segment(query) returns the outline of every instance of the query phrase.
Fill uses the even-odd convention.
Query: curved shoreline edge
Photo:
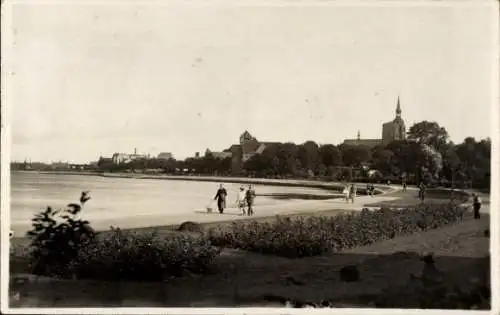
[[[329,182],[317,180],[274,179],[260,178],[233,177],[211,176],[196,176],[174,175],[153,175],[141,174],[119,173],[91,172],[78,172],[56,171],[13,171],[13,173],[35,173],[40,174],[63,175],[96,176],[111,178],[147,179],[162,180],[169,180],[192,181],[205,182],[224,183],[245,184],[260,185],[275,186],[296,187],[313,188],[337,191],[343,189],[345,184],[341,182]],[[394,186],[379,184],[374,184],[377,195],[395,191]],[[365,183],[358,183],[354,182],[358,189],[364,190]]]

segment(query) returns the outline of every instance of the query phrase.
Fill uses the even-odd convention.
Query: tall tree
[[[344,165],[358,167],[364,165],[371,161],[371,151],[369,147],[361,145],[343,145],[345,144],[339,146],[339,150],[341,151],[342,158]]]
[[[336,165],[341,165],[342,163],[342,158],[340,150],[335,146],[331,144],[327,144],[319,147],[318,151],[320,163],[321,163],[328,168],[328,167]]]
[[[372,149],[372,168],[373,168],[379,171],[384,175],[391,175],[394,173],[395,155],[391,150],[387,149],[383,146],[378,146]]]
[[[407,133],[408,139],[415,141],[421,144],[429,145],[437,150],[441,152],[442,148],[448,141],[449,135],[445,128],[440,126],[437,122],[422,121],[417,123],[410,127]]]
[[[307,170],[315,170],[318,160],[318,145],[313,141],[307,141],[299,146],[297,154],[302,166],[303,167]]]

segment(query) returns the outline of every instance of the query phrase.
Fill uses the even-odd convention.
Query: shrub
[[[171,277],[181,276],[187,272],[192,273],[204,273],[221,250],[212,246],[201,237],[196,237],[188,235],[177,235],[166,238],[158,237],[157,232],[142,233],[125,232],[118,229],[112,229],[111,233],[99,238],[80,250],[77,260],[72,264],[71,269],[78,278],[94,279],[116,281],[134,280],[147,281],[161,281]]]
[[[233,222],[230,229],[214,228],[209,230],[208,237],[211,242],[216,245],[293,258],[318,255],[328,252],[334,252],[354,247],[368,245],[381,240],[393,238],[397,235],[403,235],[429,229],[434,229],[461,220],[465,209],[453,204],[444,205],[419,205],[413,208],[407,208],[400,210],[394,210],[383,208],[373,211],[364,208],[360,213],[343,214],[333,217],[325,217],[321,216],[302,218],[277,217],[273,222],[242,221]]]
[[[191,221],[188,221],[181,223],[177,230],[181,232],[201,232],[202,230],[200,224]]]
[[[50,207],[36,215],[32,222],[33,229],[26,233],[31,240],[30,251],[30,263],[33,273],[38,275],[67,276],[67,267],[77,256],[79,250],[94,239],[95,233],[87,221],[82,220],[78,218],[78,214],[80,213],[85,202],[89,200],[88,192],[83,192],[78,203],[71,203],[63,210],[54,210]]]

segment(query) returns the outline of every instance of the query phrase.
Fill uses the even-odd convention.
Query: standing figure
[[[407,191],[407,184],[405,179],[403,179],[402,185],[403,187],[403,191]]]
[[[242,215],[244,215],[246,214],[245,207],[247,203],[246,200],[246,192],[243,186],[241,186],[240,189],[239,193],[238,191],[237,202],[238,206],[241,211],[242,211]]]
[[[422,203],[424,202],[425,198],[425,186],[423,182],[421,182],[419,186],[419,198]]]
[[[473,198],[473,202],[474,218],[475,220],[480,219],[480,211],[482,203],[482,202],[479,196],[475,193],[472,194]]]
[[[248,216],[250,216],[254,214],[253,207],[254,201],[256,194],[251,185],[249,185],[249,187],[247,191],[246,192],[245,196],[248,209],[247,212]]]
[[[343,194],[347,204],[348,201],[349,203],[349,198],[350,194],[349,192],[350,190],[349,185],[347,185],[344,187]]]
[[[351,199],[351,202],[354,203],[354,201],[356,193],[356,188],[354,184],[351,184],[349,191],[349,199]]]
[[[214,198],[214,200],[217,200],[218,209],[221,214],[222,214],[226,205],[226,200],[227,192],[225,188],[224,189],[223,184],[221,184]]]
[[[374,184],[373,186],[373,182],[370,186],[370,195],[373,197],[375,189]]]

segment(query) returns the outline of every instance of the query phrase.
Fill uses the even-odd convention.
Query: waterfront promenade
[[[309,214],[328,211],[331,215],[335,215],[335,212],[341,213],[349,211],[361,211],[368,204],[395,200],[399,197],[395,197],[380,195],[371,197],[369,196],[358,196],[353,203],[348,203],[343,199],[315,200],[293,200],[279,204],[256,206],[254,216],[250,217],[241,215],[239,209],[234,205],[230,205],[225,210],[224,214],[218,214],[215,203],[211,205],[213,213],[207,213],[206,208],[195,209],[191,212],[177,215],[170,215],[166,214],[163,216],[143,214],[127,218],[121,219],[119,224],[114,220],[104,220],[92,221],[92,226],[98,230],[105,230],[109,229],[110,225],[117,225],[121,228],[140,228],[157,226],[178,225],[183,222],[190,221],[202,223],[224,222],[276,216],[277,215]]]

